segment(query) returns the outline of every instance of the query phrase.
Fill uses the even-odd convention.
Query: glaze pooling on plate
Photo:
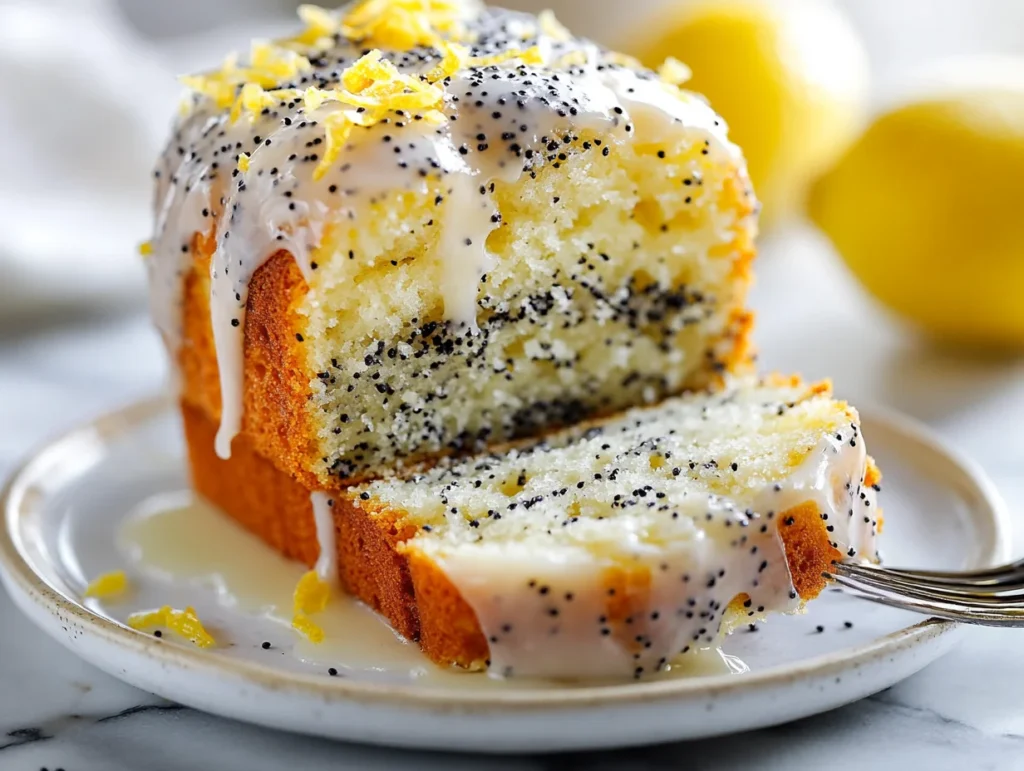
[[[447,319],[474,332],[480,278],[488,269],[487,236],[500,222],[489,196],[493,181],[514,181],[544,163],[558,163],[563,144],[578,141],[581,133],[602,134],[591,143],[607,154],[609,142],[656,142],[670,132],[689,131],[706,143],[706,152],[736,157],[739,151],[727,140],[725,126],[704,101],[659,80],[655,74],[568,33],[551,21],[468,3],[431,3],[437,26],[409,36],[385,34],[379,62],[369,50],[380,40],[351,38],[353,16],[307,12],[310,28],[296,39],[255,46],[248,64],[230,63],[220,75],[189,81],[197,89],[157,167],[156,224],[149,270],[154,317],[172,353],[180,343],[182,286],[196,235],[217,238],[211,265],[211,310],[223,401],[216,449],[225,458],[242,422],[242,340],[249,281],[263,263],[282,249],[289,252],[307,280],[315,267],[309,258],[330,228],[360,219],[375,200],[395,193],[436,191],[445,222],[442,291]],[[367,97],[351,92],[365,76],[377,83],[406,77],[406,87],[393,104],[420,103],[422,108],[367,109]]]
[[[418,682],[463,687],[495,688],[506,687],[496,680],[436,666],[424,658],[416,646],[398,636],[380,616],[354,598],[334,592],[326,608],[314,616],[325,635],[318,645],[292,632],[292,590],[304,570],[298,563],[290,562],[189,492],[154,495],[126,513],[117,528],[116,543],[129,564],[136,590],[135,597],[103,598],[96,602],[97,609],[119,620],[151,597],[172,590],[192,595],[214,593],[217,605],[273,624],[286,633],[270,645],[268,657],[284,652],[301,668],[317,674],[328,674],[331,669],[346,676],[382,667]],[[712,648],[699,656],[691,656],[665,669],[662,678],[704,676],[748,671],[741,659]],[[262,639],[250,638],[230,627],[219,630],[218,649],[262,644]],[[514,687],[558,687],[554,683],[518,678]],[[203,616],[214,615],[204,606]]]

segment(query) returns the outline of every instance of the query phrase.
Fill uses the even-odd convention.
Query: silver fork
[[[825,575],[864,599],[945,619],[980,625],[1007,627],[1024,627],[1024,559],[1002,566],[979,571],[953,572],[897,569],[850,561],[836,562]]]

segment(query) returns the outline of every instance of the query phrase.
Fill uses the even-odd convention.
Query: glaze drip
[[[314,569],[320,579],[329,583],[336,583],[338,575],[336,543],[336,533],[333,515],[334,499],[327,493],[314,491],[311,495],[311,504],[315,524],[317,540],[320,552]]]

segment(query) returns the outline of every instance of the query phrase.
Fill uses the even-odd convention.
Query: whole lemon
[[[993,347],[1024,346],[1024,80],[998,79],[990,83],[955,88],[949,93],[922,97],[882,114],[850,148],[843,158],[813,186],[809,201],[810,216],[831,239],[855,275],[882,302],[942,340]]]
[[[670,55],[688,64],[694,75],[685,88],[704,94],[729,125],[731,138],[745,151],[754,188],[763,205],[762,224],[768,225],[800,210],[810,181],[831,164],[859,130],[864,118],[868,79],[867,59],[858,38],[843,14],[827,0],[692,0],[668,6],[661,18],[648,19],[623,46],[647,65],[655,68]]]

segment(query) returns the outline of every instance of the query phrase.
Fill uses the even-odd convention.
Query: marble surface
[[[302,768],[415,769],[720,769],[752,767],[790,771],[824,767],[837,771],[863,768],[1020,769],[1024,750],[1024,632],[974,629],[952,654],[904,683],[854,705],[796,723],[736,737],[626,751],[529,758],[491,758],[391,751],[308,739],[243,725],[172,705],[123,684],[86,665],[32,627],[0,591],[0,770],[58,768],[74,771],[137,769],[279,769],[290,765]],[[842,397],[893,406],[930,424],[985,467],[1011,505],[1016,551],[1024,552],[1024,360],[973,357],[929,347],[874,308],[853,285],[826,246],[811,233],[797,231],[766,244],[754,301],[760,313],[759,341],[764,369],[801,372],[809,377],[832,376]],[[0,329],[0,474],[6,474],[23,454],[50,435],[161,387],[164,365],[157,341],[141,313],[125,316],[92,315],[73,319],[9,321]]]

